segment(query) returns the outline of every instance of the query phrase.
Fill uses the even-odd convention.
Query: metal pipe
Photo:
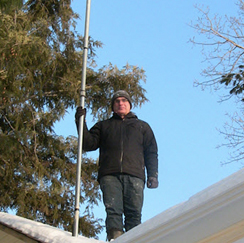
[[[80,193],[81,174],[82,154],[82,148],[83,132],[84,120],[84,116],[81,116],[79,122],[78,145],[77,170],[76,181],[75,202],[75,214],[72,237],[73,236],[77,237],[78,235],[79,223],[79,215]],[[90,10],[91,0],[87,0],[86,7],[86,19],[85,24],[84,45],[83,55],[82,74],[81,86],[80,97],[80,106],[84,108],[85,106],[85,96],[86,76],[87,58],[88,46],[89,28],[90,14]]]

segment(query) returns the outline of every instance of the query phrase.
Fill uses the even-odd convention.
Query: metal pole
[[[75,208],[75,214],[72,237],[73,236],[77,237],[78,235],[79,223],[79,214],[80,194],[80,185],[82,157],[82,148],[83,132],[84,120],[84,116],[81,116],[79,122],[79,128],[78,145],[77,172],[76,183],[76,187]],[[87,58],[88,46],[89,28],[90,14],[90,10],[91,0],[87,0],[86,7],[86,19],[85,24],[84,45],[83,55],[82,76],[81,86],[80,99],[80,106],[84,108],[85,102],[85,95],[86,75]]]

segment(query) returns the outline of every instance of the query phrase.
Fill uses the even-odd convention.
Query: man
[[[143,203],[143,195],[145,180],[145,167],[147,171],[147,188],[158,188],[158,159],[157,146],[155,138],[151,128],[146,122],[139,120],[135,114],[131,112],[132,104],[129,94],[123,90],[119,90],[113,95],[111,103],[113,114],[112,118],[96,123],[89,131],[84,123],[83,141],[83,151],[92,151],[99,148],[99,164],[98,179],[103,195],[103,200],[106,210],[107,215],[106,220],[106,225],[107,237],[109,241],[123,234],[124,230],[127,231],[141,223],[141,214]],[[86,114],[85,109],[78,107],[76,113],[76,123],[78,126],[79,117]],[[123,225],[123,214],[125,219]]]

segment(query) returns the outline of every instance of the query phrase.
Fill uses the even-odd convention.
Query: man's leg
[[[140,224],[141,222],[141,213],[143,204],[144,190],[144,181],[139,178],[127,175],[124,175],[124,207],[125,223],[125,227],[126,231],[127,231]]]
[[[106,210],[107,215],[106,220],[106,226],[107,236],[108,240],[114,239],[119,236],[123,233],[123,190],[121,182],[117,176],[115,175],[107,175],[109,176],[105,176],[100,179],[100,187],[102,191],[103,195],[103,200]]]

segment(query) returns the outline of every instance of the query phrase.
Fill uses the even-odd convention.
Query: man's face
[[[130,104],[128,100],[126,98],[122,97],[118,97],[114,102],[113,107],[113,111],[123,118],[126,115],[130,112]]]

